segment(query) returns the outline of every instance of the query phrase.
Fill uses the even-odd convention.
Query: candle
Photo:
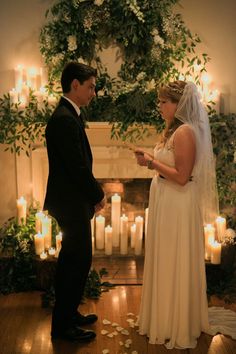
[[[103,249],[104,247],[104,241],[105,223],[105,217],[104,217],[101,215],[100,215],[96,217],[96,248],[99,249]]]
[[[205,246],[205,259],[208,260],[211,258],[211,246],[214,241],[215,241],[215,228],[210,224],[206,224],[208,225],[204,226],[204,230]]]
[[[91,235],[93,238],[94,234],[94,230],[95,216],[93,216],[93,218],[91,220]]]
[[[23,67],[22,65],[18,65],[15,69],[15,86],[17,91],[20,92],[21,92],[23,83]]]
[[[57,250],[53,247],[50,247],[48,251],[48,254],[51,255],[55,255],[56,251]]]
[[[62,232],[58,232],[60,233],[56,235],[56,250],[59,254],[59,252],[61,248],[62,236]]]
[[[40,255],[40,259],[45,260],[47,257],[47,253],[46,252],[42,252]]]
[[[217,235],[218,241],[223,241],[224,235],[225,235],[226,227],[226,219],[223,217],[220,216],[216,218],[216,225]]]
[[[21,198],[17,200],[17,210],[18,220],[18,224],[25,224],[26,222],[26,217],[27,203],[23,196],[21,197],[19,197]]]
[[[18,93],[14,87],[13,89],[9,91],[10,99],[10,103],[14,104],[18,103]]]
[[[36,255],[40,255],[43,251],[44,253],[44,236],[40,233],[36,233],[38,234],[34,235],[34,241],[35,251]]]
[[[36,213],[35,216],[35,229],[37,233],[42,233],[42,220],[45,216],[45,214],[41,211],[40,211]]]
[[[94,255],[95,249],[95,239],[93,235],[92,237],[92,255]]]
[[[145,210],[145,240],[147,236],[147,232],[148,218],[148,214],[149,210],[147,207]]]
[[[43,101],[45,100],[46,96],[46,89],[44,87],[40,87],[39,91],[35,91],[34,94],[35,98],[36,96],[38,109],[42,109],[43,107]]]
[[[120,252],[123,256],[124,255],[128,253],[128,217],[123,214],[120,218]]]
[[[120,220],[121,201],[121,198],[117,193],[111,197],[111,220],[113,232],[113,236],[112,238],[114,247],[119,247],[119,238]]]
[[[136,232],[136,224],[133,224],[131,227],[131,248],[134,248],[135,246]]]
[[[109,224],[105,229],[105,254],[108,255],[112,255],[112,228]]]
[[[221,243],[219,243],[216,241],[212,243],[211,248],[211,263],[214,264],[220,264],[221,262]]]
[[[42,233],[44,237],[45,245],[45,249],[49,249],[51,246],[51,240],[52,234],[51,236],[51,231],[52,223],[51,225],[52,219],[46,215],[43,219],[42,217]]]
[[[135,250],[134,251],[135,255],[141,255],[142,251],[142,247],[143,231],[143,217],[139,216],[138,215],[135,219],[136,229]]]
[[[27,69],[27,86],[31,88],[32,90],[36,90],[37,88],[37,82],[36,84],[37,76],[37,69],[35,67],[31,67]]]

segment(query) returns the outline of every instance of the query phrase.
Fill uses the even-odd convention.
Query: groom
[[[92,263],[92,249],[90,220],[93,216],[95,211],[99,211],[105,206],[104,192],[94,177],[92,171],[92,154],[80,114],[80,107],[88,105],[95,95],[95,87],[97,74],[96,70],[86,65],[75,62],[69,62],[62,71],[61,82],[63,96],[48,122],[46,129],[46,138],[49,167],[49,173],[44,207],[57,221],[63,233],[62,247],[58,259],[55,280],[55,295],[56,299],[53,311],[51,333],[52,339],[61,338],[72,341],[86,342],[94,339],[96,335],[94,331],[82,329],[81,326],[94,323],[97,319],[96,314],[83,315],[77,310],[82,298],[87,278]]]

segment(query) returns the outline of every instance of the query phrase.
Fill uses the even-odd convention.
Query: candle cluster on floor
[[[225,238],[227,235],[226,224],[226,220],[224,217],[218,216],[215,220],[215,224],[208,224],[204,226],[205,248],[205,259],[213,264],[220,264],[221,262],[222,243],[223,243]]]
[[[52,244],[52,218],[46,213],[48,212],[38,211],[35,215],[35,231],[34,240],[35,252],[42,260],[47,259],[48,255],[57,257],[61,247],[62,235],[61,231],[56,237],[56,243],[54,247]],[[20,197],[17,201],[17,215],[18,225],[22,225],[26,223],[27,211],[27,202],[24,197]]]
[[[141,255],[143,248],[143,239],[144,229],[146,233],[147,228],[148,212],[148,208],[146,208],[145,213],[145,219],[141,216],[136,216],[131,226],[127,215],[123,214],[121,216],[121,198],[116,192],[111,198],[111,225],[106,225],[106,221],[104,216],[100,215],[95,216],[91,222],[92,233],[93,247],[93,253],[96,249],[99,250],[104,250],[106,255],[112,255],[114,249],[119,250],[121,255],[128,255],[129,245],[133,249],[135,255]]]

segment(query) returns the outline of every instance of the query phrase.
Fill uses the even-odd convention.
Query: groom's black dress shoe
[[[53,329],[51,333],[51,337],[54,341],[54,339],[63,339],[68,341],[87,342],[91,341],[92,340],[96,337],[96,333],[95,332],[90,330],[85,330],[77,327],[73,327],[63,331],[53,331]]]
[[[89,325],[92,324],[97,321],[98,318],[96,314],[93,314],[83,315],[78,312],[74,317],[73,320],[74,325],[77,326]]]

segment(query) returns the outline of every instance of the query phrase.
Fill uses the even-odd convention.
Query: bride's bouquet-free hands
[[[153,155],[152,155],[141,148],[138,147],[133,144],[129,143],[125,143],[126,147],[127,147],[132,151],[133,151],[137,160],[137,163],[141,166],[147,166],[147,161],[153,160],[154,159]]]

